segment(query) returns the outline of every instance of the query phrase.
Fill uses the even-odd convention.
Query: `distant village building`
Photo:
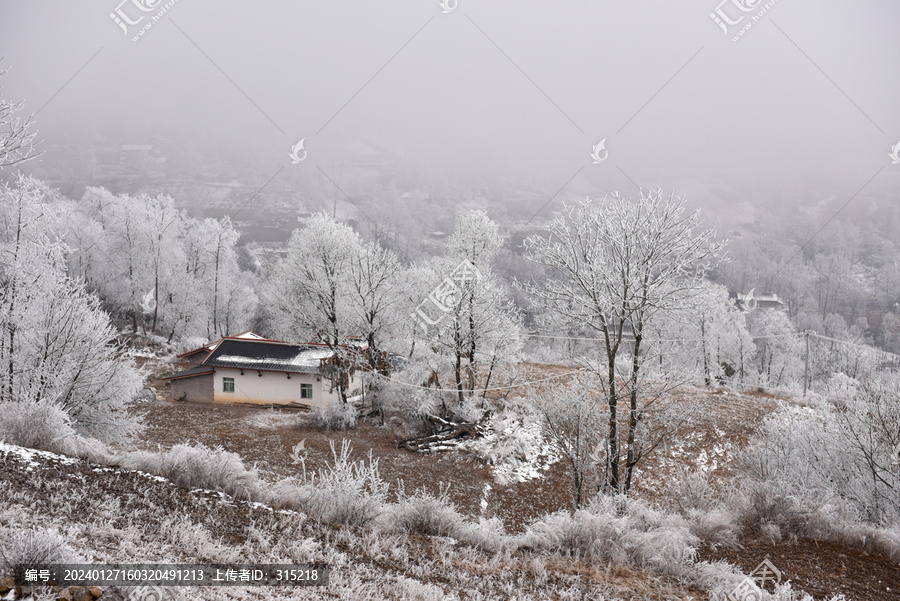
[[[737,293],[734,298],[738,308],[745,311],[750,311],[754,309],[767,309],[784,310],[784,304],[777,294],[769,292],[759,293],[752,290],[748,294]]]
[[[158,153],[154,151],[153,144],[140,144],[138,145],[122,145],[120,149],[120,162],[123,164],[135,164],[140,165],[158,159]]]
[[[426,201],[430,199],[430,193],[426,191],[417,190],[400,193],[400,198],[404,200],[421,201]]]
[[[163,156],[155,146],[151,144],[128,144],[120,146],[119,167],[132,174],[140,174],[154,176],[162,175],[163,166],[167,159]]]
[[[249,331],[232,337],[226,337],[178,356],[189,360],[190,368],[167,378],[171,384],[172,398],[176,400],[285,405],[299,407],[311,407],[331,405],[339,400],[337,381],[339,371],[336,354],[325,345],[318,343],[295,344],[265,339]],[[353,370],[345,370],[345,383],[348,394],[356,394],[361,385]],[[348,349],[352,352],[364,352],[363,347]]]

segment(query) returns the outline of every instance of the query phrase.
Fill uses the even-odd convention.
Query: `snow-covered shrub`
[[[483,406],[482,399],[473,396],[465,398],[462,403],[458,403],[452,408],[452,412],[456,418],[463,422],[473,423],[478,421],[485,415],[485,409]]]
[[[721,546],[726,548],[735,549],[740,548],[739,538],[742,532],[742,528],[738,518],[734,513],[721,508],[711,510],[690,510],[686,516],[690,532],[697,537],[705,544],[714,549]]]
[[[371,523],[384,513],[388,486],[381,478],[378,468],[378,460],[373,458],[370,450],[368,461],[354,461],[350,459],[351,447],[349,441],[343,439],[340,452],[335,449],[334,441],[331,441],[332,461],[316,472],[308,473],[303,458],[301,458],[302,470],[299,478],[283,480],[277,484],[273,497],[276,503],[298,508],[316,519],[331,523],[361,526]]]
[[[436,497],[423,489],[419,489],[409,496],[402,488],[398,493],[398,502],[391,508],[390,517],[390,527],[399,531],[436,536],[450,536],[455,537],[461,529],[463,519],[449,499],[449,487],[442,487],[440,492]]]
[[[669,481],[664,488],[664,493],[669,505],[681,515],[686,516],[693,510],[707,511],[713,502],[713,492],[710,486],[709,472],[701,470],[689,470],[681,468],[675,478]]]
[[[0,573],[4,573],[9,576],[13,575],[17,567],[69,563],[75,563],[83,560],[68,546],[66,539],[54,531],[46,530],[42,528],[32,528],[19,530],[5,529],[0,531]]]
[[[828,504],[849,503],[862,520],[875,526],[890,526],[900,523],[900,478],[891,467],[891,458],[896,444],[900,443],[896,426],[900,419],[900,396],[890,383],[871,383],[842,407],[823,406],[817,409],[784,405],[766,418],[741,461],[744,473],[755,481],[765,483],[764,495],[773,494],[775,499],[793,498],[792,504],[813,512]],[[753,510],[764,514],[781,511],[780,506],[767,509],[754,499],[754,489],[750,487],[748,492]],[[795,531],[778,522],[783,534]]]
[[[751,483],[745,484],[736,498],[747,531],[751,533],[758,532],[765,537],[773,535],[772,525],[776,527],[780,535],[795,538],[801,536],[812,536],[817,534],[821,537],[824,533],[815,531],[810,507],[797,496],[787,495],[778,490],[763,483]]]
[[[75,437],[75,432],[71,425],[71,419],[63,410],[51,404],[39,401],[35,402],[0,402],[0,440],[23,447],[59,453],[63,452],[64,442]]]
[[[82,458],[94,463],[107,463],[112,456],[106,445],[97,439],[84,437],[77,434],[72,426],[70,417],[61,409],[47,402],[16,402],[0,403],[0,440],[23,447],[47,451]]]
[[[603,447],[609,448],[604,435],[605,429],[602,402],[596,392],[597,383],[585,374],[579,374],[567,383],[555,383],[533,394],[534,405],[543,417],[544,434],[568,465],[572,484],[572,500],[575,508],[582,508],[586,500],[586,492],[597,485],[598,474],[597,466],[603,462],[598,454]]]
[[[689,531],[686,523],[682,518],[657,512],[638,500],[628,500],[623,515],[621,515],[621,500],[614,497],[603,497],[596,500],[587,508],[573,513],[559,512],[546,517],[531,525],[526,533],[519,538],[522,546],[559,552],[586,559],[597,559],[619,565],[628,565],[681,577],[694,562],[700,540]]]
[[[174,350],[178,353],[184,353],[198,348],[205,345],[209,342],[206,337],[196,336],[186,336],[178,340],[174,345]]]
[[[493,467],[493,478],[502,486],[540,476],[542,471],[559,460],[559,454],[553,444],[544,437],[541,415],[531,407],[531,414],[524,409],[519,412],[509,409],[493,414],[487,422],[485,436],[467,441],[459,447],[475,453],[479,460]]]
[[[489,518],[479,517],[477,523],[468,522],[468,521],[463,522],[455,537],[459,541],[479,548],[489,552],[495,552],[500,550],[508,540],[505,533],[502,521],[498,517]]]
[[[459,541],[487,551],[495,551],[501,548],[504,540],[504,531],[502,523],[498,518],[485,519],[480,517],[477,523],[469,522],[461,515],[449,499],[449,487],[442,487],[440,492],[436,497],[421,488],[411,495],[406,494],[401,485],[397,503],[391,507],[387,523],[389,528],[402,532],[435,536],[450,537]]]
[[[832,533],[832,537],[843,544],[863,550],[869,553],[877,553],[895,562],[900,562],[900,525],[888,529],[859,524],[843,524],[838,531],[836,527]]]
[[[851,399],[855,397],[859,391],[860,385],[859,381],[841,372],[834,372],[828,379],[826,386],[826,392],[828,396],[843,400]]]
[[[376,394],[375,404],[381,407],[386,417],[402,421],[406,427],[416,434],[422,432],[425,424],[423,418],[425,417],[439,414],[443,402],[442,393],[406,386],[399,382],[389,381],[382,381]]]
[[[221,448],[209,448],[199,442],[196,446],[183,444],[177,445],[166,451],[152,452],[141,451],[122,454],[118,459],[124,467],[144,471],[167,478],[177,485],[189,488],[201,488],[221,491],[238,498],[257,500],[265,497],[256,469],[249,470],[245,467],[241,458],[235,453],[225,451]]]
[[[319,428],[330,431],[339,430],[346,430],[353,427],[357,424],[358,415],[358,411],[351,403],[338,401],[329,405],[314,408],[311,413],[314,422]]]

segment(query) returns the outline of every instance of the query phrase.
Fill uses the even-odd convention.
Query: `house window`
[[[313,389],[311,384],[301,384],[301,399],[313,399]]]
[[[223,380],[223,392],[227,392],[232,393],[234,392],[234,378],[225,377]]]

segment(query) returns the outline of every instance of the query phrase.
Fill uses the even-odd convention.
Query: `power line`
[[[869,345],[847,341],[825,336],[819,335],[811,331],[810,335],[817,338],[847,345],[853,346],[874,352],[886,356],[888,356],[900,359],[900,355],[879,349]]]
[[[587,371],[587,368],[573,368],[572,371],[563,374],[559,374],[540,379],[502,387],[498,387],[478,389],[463,389],[463,392],[474,393],[481,393],[497,391],[504,391],[527,386],[543,382],[573,375],[577,373]],[[405,387],[436,392],[458,393],[460,391],[456,388],[437,388],[412,384],[392,379],[391,378],[375,372],[370,372],[375,376],[395,384],[398,384]]]
[[[593,341],[604,342],[605,338],[577,337],[525,333],[529,337],[536,338],[555,339],[562,340]],[[657,339],[645,338],[644,340],[650,343],[669,342],[683,343],[686,342],[701,342],[705,339],[700,338],[690,339]],[[802,333],[791,333],[785,334],[759,336],[751,336],[754,340],[761,339],[769,339],[790,337],[794,337],[802,335]],[[622,340],[632,341],[635,339],[629,337]]]

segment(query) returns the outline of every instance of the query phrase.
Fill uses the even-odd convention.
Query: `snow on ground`
[[[474,452],[491,465],[494,479],[501,486],[543,477],[552,465],[561,459],[556,449],[544,436],[541,421],[530,416],[521,417],[510,415],[492,416],[487,425],[487,434],[481,438],[459,444],[459,448]],[[486,497],[481,503],[486,503]]]
[[[38,467],[40,463],[35,461],[35,457],[41,457],[45,459],[55,460],[59,463],[66,465],[76,463],[78,459],[73,458],[45,451],[30,449],[13,445],[0,441],[0,455],[5,457],[9,454],[15,455],[25,462],[29,471],[34,467]]]

